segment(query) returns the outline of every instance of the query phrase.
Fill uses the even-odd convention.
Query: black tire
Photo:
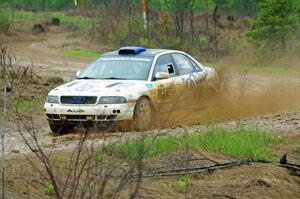
[[[73,130],[75,126],[73,125],[68,125],[57,122],[58,123],[49,122],[49,126],[51,130],[54,134],[61,134],[59,135],[67,133]]]
[[[141,97],[137,102],[135,106],[133,120],[133,126],[134,130],[140,131],[147,130],[151,127],[153,114],[153,110],[152,105],[149,99],[145,97]]]

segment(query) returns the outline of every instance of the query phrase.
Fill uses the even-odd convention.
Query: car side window
[[[172,55],[174,59],[178,69],[179,75],[183,75],[187,74],[195,72],[194,71],[194,67],[192,63],[189,59],[189,58],[182,54],[176,53],[174,54],[172,54]]]
[[[189,58],[189,59],[193,66],[195,70],[195,71],[199,72],[203,71],[202,68],[197,65],[193,60]]]
[[[155,66],[153,74],[153,78],[157,72],[168,72],[170,76],[171,77],[175,77],[176,75],[172,60],[169,54],[167,54],[160,56],[157,60]]]

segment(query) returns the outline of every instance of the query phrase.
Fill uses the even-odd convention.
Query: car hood
[[[69,96],[116,96],[120,95],[124,96],[135,95],[146,90],[147,88],[147,81],[125,80],[74,80],[58,87],[50,91],[49,95],[55,95],[60,96],[64,95]]]

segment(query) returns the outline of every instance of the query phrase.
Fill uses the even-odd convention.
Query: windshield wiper
[[[102,78],[105,79],[112,79],[123,80],[127,80],[125,78],[111,77],[107,78]]]

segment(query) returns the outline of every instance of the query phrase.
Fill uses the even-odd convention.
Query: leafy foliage
[[[44,5],[46,10],[51,11],[65,10],[75,6],[73,0],[66,1],[58,0],[1,0],[0,6],[21,7],[30,8],[40,10],[42,10]],[[208,5],[210,10],[212,10],[216,4],[222,8],[227,9],[233,11],[237,14],[251,14],[255,8],[256,3],[261,0],[207,0]],[[193,8],[198,11],[205,11],[205,1],[187,0],[148,0],[148,7],[152,10],[156,11],[160,10],[177,9],[179,5],[182,8],[187,8],[192,1],[194,5]],[[89,8],[106,9],[111,4],[117,3],[115,1],[99,0],[82,0],[77,2]],[[134,5],[140,6],[140,0],[130,0],[131,4]],[[128,1],[121,1],[126,6]]]
[[[52,184],[48,182],[48,184],[47,182],[44,188],[44,192],[46,195],[53,196],[54,194],[54,188]]]
[[[299,22],[299,16],[297,10],[296,4],[296,0],[268,0],[258,3],[259,13],[256,19],[252,21],[253,31],[248,32],[247,36],[249,41],[258,47],[263,48],[271,48],[273,49],[278,47],[278,46],[282,49],[286,48],[286,40],[288,36],[294,33]]]

